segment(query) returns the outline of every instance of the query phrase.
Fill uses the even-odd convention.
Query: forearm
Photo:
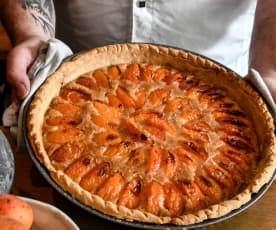
[[[52,0],[43,0],[39,1],[29,0],[1,0],[0,7],[0,13],[1,20],[9,35],[12,41],[13,45],[18,44],[26,40],[31,37],[38,37],[40,39],[45,41],[54,36],[55,28],[55,15],[54,8]]]
[[[254,26],[251,45],[250,50],[250,58],[249,63],[250,67],[252,67],[256,69],[265,77],[276,73],[276,7],[275,0],[258,0],[256,11]]]

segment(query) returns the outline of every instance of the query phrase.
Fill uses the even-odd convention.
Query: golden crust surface
[[[259,95],[235,73],[205,58],[186,51],[146,44],[122,44],[107,46],[91,50],[75,57],[70,61],[63,64],[54,74],[49,77],[37,92],[29,108],[27,124],[30,142],[37,158],[48,169],[51,176],[64,190],[69,192],[72,196],[81,202],[102,212],[122,219],[160,224],[169,223],[180,225],[186,225],[198,223],[208,219],[216,218],[225,215],[249,201],[252,194],[258,192],[262,186],[270,180],[276,166],[274,127],[272,118],[265,104]],[[165,66],[182,73],[186,76],[194,76],[197,81],[202,82],[201,91],[208,90],[213,86],[219,90],[212,93],[213,98],[224,97],[230,98],[228,105],[233,102],[235,107],[235,113],[242,117],[246,113],[246,119],[242,118],[232,121],[236,124],[248,126],[250,130],[237,140],[224,137],[224,142],[247,151],[254,156],[250,158],[250,172],[243,172],[249,181],[245,184],[234,194],[226,196],[217,203],[212,202],[201,209],[169,215],[167,210],[156,212],[150,208],[129,208],[124,205],[119,205],[110,198],[109,202],[98,190],[98,195],[86,189],[90,183],[72,178],[65,171],[68,167],[65,162],[68,156],[55,151],[60,145],[60,139],[55,144],[55,135],[51,136],[52,143],[48,141],[47,132],[56,131],[45,124],[45,118],[56,117],[55,108],[64,101],[61,97],[71,97],[70,93],[60,90],[65,88],[74,90],[78,88],[75,81],[81,76],[86,76],[98,70],[106,70],[111,66],[122,67],[123,72],[132,64],[138,64],[143,67],[151,65],[159,68]],[[99,120],[95,108],[101,109],[102,104],[97,104],[101,98],[107,99],[99,93],[90,95],[87,86],[94,88],[93,83],[87,83],[85,79],[84,87],[81,87],[82,92],[87,92],[93,100],[94,106],[86,105],[86,109],[94,114],[93,121],[97,123],[99,130],[106,130],[107,123]],[[151,134],[156,135],[155,142],[166,142],[163,136],[150,129]],[[74,159],[81,158],[77,154],[79,146],[70,143],[65,149],[76,149]],[[153,126],[162,121],[159,116],[146,120]],[[132,127],[132,120],[127,120],[127,115],[123,117],[126,121],[131,134],[136,134]],[[225,124],[225,119],[220,117],[226,110],[216,112],[217,120]],[[163,129],[171,135],[174,131],[163,124],[158,129]],[[203,121],[200,128],[203,133],[209,128]],[[198,91],[195,92],[189,88],[191,97],[198,97]],[[67,115],[68,122],[78,123],[79,121]],[[186,129],[199,129],[192,122]],[[188,147],[186,142],[181,144],[193,150],[194,145],[189,142]],[[115,95],[123,100],[124,90]],[[215,181],[212,169],[210,166],[207,170],[211,171],[209,175],[213,175],[211,181]],[[103,162],[92,161],[89,157],[89,163],[97,165]],[[102,136],[98,135],[96,141],[100,146]],[[198,141],[206,141],[206,136],[201,135]],[[105,84],[100,74],[98,84]],[[127,83],[123,86],[128,90],[133,88]],[[80,135],[77,130],[73,130],[72,136]],[[125,101],[124,106],[131,106],[131,102]],[[61,122],[52,118],[51,123]],[[79,111],[74,107],[70,107],[71,111]],[[147,170],[154,170],[154,163],[151,169],[149,165]],[[226,134],[232,126],[228,125]],[[106,89],[105,93],[114,93]],[[72,137],[66,134],[64,139]],[[201,191],[209,192],[202,187]],[[244,139],[248,145],[244,147]],[[230,154],[229,150],[225,150],[226,154]],[[63,107],[56,110],[64,111]],[[119,182],[121,178],[117,176],[116,178]],[[127,79],[132,82],[136,79]],[[248,162],[247,158],[241,161]],[[137,112],[137,107],[132,109]],[[91,126],[86,129],[96,128]],[[147,145],[143,142],[140,146]],[[167,182],[162,181],[162,186]],[[113,115],[117,115],[117,109]],[[233,186],[226,183],[225,186]],[[222,191],[228,191],[224,187]],[[140,123],[144,125],[145,120]],[[209,159],[216,159],[215,156]],[[156,101],[152,99],[152,104]],[[210,88],[205,89],[206,85]]]

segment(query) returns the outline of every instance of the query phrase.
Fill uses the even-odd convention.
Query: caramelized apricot
[[[229,146],[223,146],[219,148],[219,150],[222,154],[238,164],[241,165],[246,168],[250,166],[250,158],[241,151],[239,151],[236,149]]]
[[[140,74],[140,70],[139,65],[135,63],[136,64],[132,64],[128,65],[125,71],[122,76],[123,78],[131,81],[135,84],[139,83],[138,82],[138,79]]]
[[[168,112],[172,112],[181,111],[184,107],[184,106],[188,104],[188,100],[187,100],[183,98],[177,97],[178,98],[170,99],[166,102],[166,103],[164,111]]]
[[[152,106],[158,106],[164,103],[168,97],[170,93],[171,92],[167,89],[166,89],[160,88],[162,89],[157,89],[151,92],[148,98]]]
[[[124,121],[124,125],[128,134],[132,135],[136,141],[147,142],[149,142],[149,139],[145,133],[138,129],[133,119],[127,119]]]
[[[147,91],[146,90],[142,90],[138,92],[135,94],[135,98],[134,102],[135,100],[135,105],[136,109],[140,108],[145,104]]]
[[[54,104],[52,105],[52,109],[53,109],[58,111],[64,115],[70,116],[74,116],[73,117],[77,115],[81,110],[79,106],[68,103],[57,103],[59,104]]]
[[[121,100],[116,96],[110,93],[106,93],[108,94],[106,96],[108,97],[109,105],[120,109],[121,108],[123,107],[123,104]]]
[[[93,141],[99,145],[112,145],[120,143],[122,141],[120,136],[118,132],[113,131],[109,130],[105,131],[99,133],[96,133],[93,138]]]
[[[69,126],[65,126],[58,130],[54,131],[48,133],[46,138],[48,142],[55,144],[63,144],[67,142],[71,142],[73,141],[80,140],[83,134],[83,132],[79,129],[75,127]]]
[[[97,165],[83,176],[83,177],[80,181],[80,186],[86,190],[89,191],[94,192],[109,178],[111,170],[110,168],[110,164],[106,162],[103,162]]]
[[[120,114],[118,108],[113,107],[103,103],[95,101],[93,101],[93,104],[99,113],[99,115],[92,115],[92,119],[93,123],[101,127],[106,128],[110,125],[108,124],[115,124],[119,123],[118,118]]]
[[[199,132],[207,132],[211,131],[211,129],[210,125],[203,121],[197,120],[191,120],[193,121],[188,121],[182,126],[187,129],[192,130]]]
[[[198,88],[196,88],[199,83],[199,80],[195,79],[194,77],[188,76],[187,79],[183,80],[184,81],[179,82],[179,89],[185,91],[187,91],[194,88],[195,90]]]
[[[119,194],[121,190],[125,184],[125,180],[120,173],[115,173],[115,174],[109,177],[97,191],[96,194],[102,197],[106,201],[115,199]]]
[[[98,87],[108,88],[109,86],[109,81],[107,75],[105,74],[103,70],[96,70],[93,74],[93,76],[96,81],[96,83]]]
[[[76,181],[78,181],[90,170],[95,166],[95,161],[93,157],[89,155],[84,155],[73,162],[66,168],[65,173],[66,174],[71,178]]]
[[[164,191],[162,185],[155,181],[152,181],[146,186],[145,191],[145,210],[155,215],[158,215],[160,212],[160,206],[164,201]]]
[[[93,80],[92,78],[84,76],[79,77],[76,81],[79,84],[88,88],[92,90],[96,90],[97,89],[97,85],[96,84]]]
[[[215,203],[223,199],[224,197],[223,191],[222,189],[215,180],[208,176],[204,175],[197,175],[196,179],[196,183],[202,192],[211,199],[212,199],[212,202]]]
[[[109,77],[113,80],[119,80],[120,78],[120,73],[121,75],[119,68],[116,66],[112,66],[108,68],[108,73]]]
[[[87,94],[76,90],[68,89],[63,89],[60,94],[60,96],[64,99],[70,101],[68,102],[77,103],[84,101],[90,100],[90,95]]]
[[[198,165],[196,158],[193,154],[186,150],[182,148],[179,148],[175,150],[175,153],[179,161],[184,163],[186,167],[188,167],[192,169],[194,170],[192,171],[195,171]]]
[[[157,128],[163,131],[165,131],[171,134],[171,135],[175,135],[176,134],[176,130],[174,128],[172,124],[167,121],[163,119],[161,119],[157,117],[152,117],[147,120],[148,124]]]
[[[186,139],[193,140],[193,142],[198,144],[202,146],[206,143],[210,142],[209,141],[208,133],[204,132],[199,132],[192,130],[184,130],[181,135]]]
[[[178,165],[178,160],[177,155],[169,151],[165,151],[163,155],[162,164],[162,169],[163,169],[165,174],[167,178],[172,178],[174,175],[177,169]]]
[[[151,81],[151,80],[153,76],[154,70],[153,65],[149,65],[151,64],[147,65],[141,68],[140,76],[140,80],[146,81],[147,82]]]
[[[179,141],[179,144],[187,151],[191,153],[199,159],[204,160],[206,160],[208,158],[208,154],[201,145],[198,144],[191,141]]]
[[[229,176],[229,173],[221,168],[211,165],[204,165],[204,169],[210,177],[211,177],[223,188],[227,188],[227,190],[231,191],[234,189],[234,185],[232,179],[230,174]]]
[[[80,143],[82,142],[69,142],[62,145],[51,154],[50,159],[54,162],[61,165],[65,165],[65,166],[72,162],[75,159],[79,158],[83,150],[83,145]]]
[[[171,73],[170,72],[167,68],[160,68],[158,69],[154,72],[153,80],[157,82],[161,81],[162,80]]]
[[[143,188],[142,184],[142,180],[138,178],[136,178],[134,179],[126,184],[126,185],[123,189],[119,197],[117,204],[120,205],[124,206],[128,208],[133,209],[139,206],[142,193],[142,188]]]
[[[144,164],[146,160],[146,155],[148,155],[148,150],[144,148],[140,147],[138,148],[137,148],[131,151],[130,156],[127,162],[127,165],[131,167],[142,167]]]
[[[139,110],[133,114],[135,118],[135,120],[146,120],[157,117],[157,118],[161,118],[162,116],[162,114],[161,113],[154,110],[153,110],[147,109],[149,110]]]
[[[165,132],[153,126],[149,125],[145,125],[144,127],[145,131],[146,131],[156,138],[161,140],[165,140]]]
[[[46,121],[47,125],[56,126],[63,126],[70,125],[75,126],[79,124],[80,124],[81,120],[80,119],[69,116],[58,116],[54,117],[50,117],[46,119]]]
[[[152,174],[159,170],[159,167],[160,169],[162,163],[163,153],[158,147],[154,146],[150,149],[149,155],[147,168],[146,172],[150,174]]]
[[[168,84],[172,84],[174,82],[178,82],[182,80],[183,78],[182,74],[178,72],[174,73],[172,73],[164,77],[163,80],[165,82]]]
[[[111,146],[107,147],[106,152],[105,150],[104,155],[109,157],[120,156],[126,156],[128,155],[130,151],[130,147],[131,143],[127,141],[123,141],[119,143],[114,145],[109,145]]]
[[[199,119],[203,117],[203,112],[198,109],[189,109],[184,111],[183,111],[180,116],[183,119],[188,121],[191,120],[195,120]]]
[[[116,94],[118,98],[123,104],[125,108],[133,108],[135,107],[135,103],[134,101],[127,92],[123,88],[119,87],[116,90]]]
[[[184,198],[181,192],[177,187],[170,183],[166,183],[163,185],[163,189],[165,196],[165,206],[168,210],[171,216],[178,216],[182,214],[184,210],[185,207]]]
[[[202,193],[202,192],[199,187],[195,182],[187,181],[178,181],[177,184],[179,189],[183,194],[183,195],[188,202],[185,203],[185,211],[188,212],[194,211],[202,208],[207,207],[208,204],[210,204],[210,201],[208,197]]]

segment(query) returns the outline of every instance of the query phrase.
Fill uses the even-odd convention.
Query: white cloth
[[[266,84],[261,76],[258,71],[252,68],[251,68],[248,74],[244,79],[250,83],[260,94],[263,98],[268,106],[268,108],[270,111],[274,119],[274,122],[276,122],[276,106],[273,98]]]
[[[57,39],[50,39],[47,43],[40,48],[40,52],[37,58],[31,68],[28,74],[31,82],[31,86],[30,91],[28,95],[20,105],[20,107],[16,103],[12,103],[4,112],[3,117],[3,126],[9,127],[12,134],[17,140],[16,143],[18,148],[24,147],[23,131],[23,127],[24,123],[23,118],[24,113],[29,101],[32,97],[36,91],[45,80],[50,75],[57,69],[64,59],[72,54],[71,49],[65,44],[61,41]]]
[[[54,0],[57,14],[57,36],[72,48],[74,52],[85,50],[95,47],[113,43],[124,42],[144,42],[168,45],[190,50],[204,55],[217,61],[232,69],[243,76],[247,74],[248,66],[248,53],[256,5],[257,0],[156,0],[81,0]]]

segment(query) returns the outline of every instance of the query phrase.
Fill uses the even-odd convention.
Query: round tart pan
[[[23,131],[24,137],[26,144],[27,149],[30,155],[36,166],[44,178],[49,182],[51,186],[68,199],[76,205],[92,214],[113,222],[136,228],[151,229],[184,229],[192,229],[202,227],[220,222],[232,217],[238,214],[246,209],[255,203],[269,188],[273,181],[275,177],[275,160],[271,165],[270,169],[273,169],[269,177],[262,186],[255,189],[251,195],[251,199],[238,208],[233,210],[225,215],[217,218],[205,220],[199,223],[182,226],[171,224],[161,224],[163,225],[145,223],[143,222],[129,221],[116,218],[105,214],[84,204],[72,196],[68,193],[59,185],[53,180],[48,170],[40,161],[37,157],[28,136],[28,130],[26,126],[29,108],[28,104],[24,112]],[[189,54],[197,57],[198,62],[206,61],[205,65],[210,65],[210,63],[216,65],[217,69],[223,69],[231,73],[236,76],[239,76],[231,70],[224,66],[214,61],[203,56],[186,50],[181,49],[176,49],[172,47],[161,47],[161,49],[168,49],[173,48],[173,50],[178,50],[181,52],[187,53],[187,59],[190,59]],[[139,45],[139,44],[125,44],[126,46]],[[120,44],[117,46],[125,46]],[[67,62],[71,59],[66,59]],[[153,48],[158,47],[154,45]],[[135,56],[137,54],[130,54]],[[146,43],[145,46],[149,46]],[[237,81],[241,81],[239,78]]]

